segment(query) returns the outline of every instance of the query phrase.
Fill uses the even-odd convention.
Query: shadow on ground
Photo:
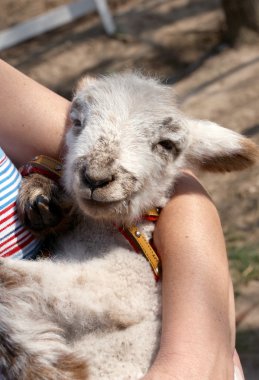
[[[258,351],[259,333],[259,329],[251,329],[249,330],[243,330],[237,332],[237,347],[244,370],[245,376],[247,380],[259,380],[259,355]]]

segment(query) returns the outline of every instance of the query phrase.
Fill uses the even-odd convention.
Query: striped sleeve
[[[16,200],[21,180],[21,175],[0,147],[0,257],[11,257],[17,259],[30,258],[34,258],[40,247],[40,241],[35,238],[21,223],[18,217],[16,205]]]

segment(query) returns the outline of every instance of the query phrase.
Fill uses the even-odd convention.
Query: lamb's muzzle
[[[108,185],[114,180],[114,176],[104,177],[106,178],[97,179],[90,177],[85,170],[82,174],[81,172],[82,178],[82,180],[83,184],[93,192],[95,189],[102,188]]]

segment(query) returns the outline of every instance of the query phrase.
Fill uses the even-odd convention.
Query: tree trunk
[[[222,0],[222,4],[225,14],[226,18],[227,30],[227,36],[230,41],[233,42],[239,37],[241,31],[245,29],[255,31],[253,32],[259,33],[259,0]]]

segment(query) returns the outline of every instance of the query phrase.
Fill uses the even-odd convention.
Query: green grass
[[[229,244],[228,251],[230,266],[231,273],[234,285],[235,295],[237,297],[240,295],[239,290],[242,285],[245,285],[250,282],[248,281],[255,280],[259,281],[259,247],[243,246],[240,248],[234,245]],[[236,346],[239,353],[249,354],[253,354],[258,353],[259,335],[259,330],[255,328],[256,329],[237,330],[236,341]]]
[[[238,286],[245,284],[252,280],[259,280],[259,248],[251,247],[246,247],[238,248],[233,246],[228,248],[228,252],[230,263],[230,267],[235,289],[238,290]]]

